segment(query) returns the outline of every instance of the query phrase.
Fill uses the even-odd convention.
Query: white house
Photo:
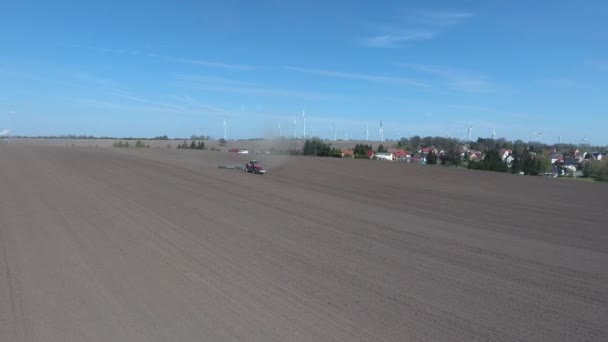
[[[394,158],[394,153],[390,152],[377,152],[372,156],[379,160],[383,160],[394,161],[395,157]]]

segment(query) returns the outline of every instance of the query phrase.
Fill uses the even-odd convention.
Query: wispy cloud
[[[210,92],[215,92],[232,93],[248,95],[282,98],[294,98],[304,100],[340,100],[344,98],[337,96],[324,93],[313,92],[293,90],[288,90],[281,88],[275,88],[253,83],[249,83],[226,79],[202,77],[184,76],[177,76],[176,81],[172,83],[174,87]]]
[[[95,51],[101,53],[108,53],[122,55],[128,55],[149,58],[156,59],[160,59],[174,63],[178,63],[196,65],[213,68],[218,68],[248,71],[258,69],[254,66],[241,64],[236,64],[225,62],[179,57],[165,56],[150,52],[146,52],[133,49],[119,49],[87,46],[73,45],[74,48],[85,49]]]
[[[474,16],[474,13],[464,12],[434,11],[417,11],[405,16],[402,22],[389,25],[381,25],[375,28],[376,33],[365,37],[360,40],[364,46],[376,48],[385,48],[396,47],[411,42],[433,39],[448,27],[462,23]]]
[[[397,65],[403,67],[412,69],[435,76],[445,81],[448,86],[457,90],[469,93],[489,93],[498,91],[498,87],[487,79],[486,77],[477,73],[468,71],[441,66],[420,64],[402,63]]]
[[[74,72],[76,73],[71,73],[67,75],[70,78],[84,83],[88,83],[103,86],[110,86],[118,84],[113,80],[101,77],[85,72]]]
[[[178,58],[174,60],[177,61],[176,62],[203,66],[216,68],[220,68],[249,71],[257,69],[255,67],[247,65],[235,64],[231,64],[220,62],[216,62],[204,60]]]
[[[206,115],[221,116],[225,115],[229,112],[224,109],[203,104],[187,96],[178,96],[172,95],[160,100],[156,99],[153,100],[130,94],[115,92],[108,92],[106,97],[102,99],[96,98],[70,98],[70,101],[92,108],[124,112],[138,112],[155,113],[171,115],[182,115],[195,116]]]
[[[409,17],[412,22],[421,23],[419,24],[435,27],[444,27],[458,24],[463,22],[473,17],[475,14],[468,12],[460,12],[438,11],[420,11],[415,13]]]
[[[588,60],[584,63],[587,65],[601,71],[608,72],[608,60]]]
[[[345,72],[317,69],[313,69],[289,66],[284,67],[284,69],[291,71],[329,77],[341,78],[346,79],[359,80],[376,83],[380,83],[396,85],[400,85],[422,87],[427,87],[425,83],[405,78],[392,77]]]
[[[376,48],[388,48],[396,46],[400,44],[408,42],[432,39],[436,36],[438,32],[434,30],[422,29],[401,29],[397,30],[394,30],[378,35],[363,38],[361,41],[363,45]]]
[[[481,111],[490,111],[490,108],[482,106],[475,105],[471,105],[453,104],[452,105],[448,105],[449,108],[459,109],[462,110]]]
[[[556,78],[552,79],[547,79],[539,81],[539,83],[545,86],[554,87],[574,89],[582,88],[586,88],[586,86],[578,81],[566,78]]]

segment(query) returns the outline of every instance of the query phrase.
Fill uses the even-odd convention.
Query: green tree
[[[221,146],[225,146],[227,142],[226,139],[222,138],[220,138],[219,141],[219,145]]]
[[[141,140],[137,140],[135,144],[135,148],[146,148],[146,146]]]
[[[384,146],[383,144],[380,144],[377,149],[378,154],[379,153],[383,153],[388,151],[387,150]]]
[[[426,160],[427,164],[436,165],[438,160],[437,155],[434,151],[430,151],[427,155]]]
[[[353,148],[353,153],[356,159],[357,158],[368,158],[367,156],[367,152],[372,150],[372,147],[369,145],[360,144],[356,144],[354,150]]]

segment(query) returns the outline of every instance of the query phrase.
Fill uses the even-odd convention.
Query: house
[[[341,150],[341,154],[343,158],[354,158],[354,151],[349,149],[344,149],[346,150]]]
[[[394,161],[395,157],[394,153],[388,152],[377,152],[373,154],[373,156],[375,159],[382,160]]]
[[[549,157],[551,161],[551,164],[556,164],[554,163],[558,162],[562,161],[564,157],[563,156],[561,152],[554,150],[550,153]]]
[[[458,153],[459,153],[461,158],[464,158],[467,153],[469,152],[469,148],[467,146],[461,145],[458,148]]]
[[[437,154],[438,151],[437,150],[434,146],[430,146],[432,147],[422,148],[420,152],[426,154],[430,154],[428,153],[432,152],[436,154]]]
[[[602,153],[598,152],[592,152],[593,159],[598,161],[602,160],[602,155],[603,157]]]
[[[388,149],[388,152],[394,154],[394,158],[397,159],[401,158],[405,158],[408,156],[407,151],[406,151],[403,149]]]
[[[481,151],[470,150],[469,153],[469,160],[474,161],[481,161],[483,156]]]
[[[569,156],[571,157],[575,157],[575,158],[579,157],[580,153],[580,150],[576,149],[571,149],[569,152]]]
[[[507,161],[507,158],[512,155],[512,150],[503,148],[503,149],[500,150],[499,153],[500,156],[502,161]]]

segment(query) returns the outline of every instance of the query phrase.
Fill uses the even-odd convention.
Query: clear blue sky
[[[467,123],[473,123],[473,137],[489,137],[494,126],[498,136],[531,140],[534,132],[542,129],[541,142],[554,143],[560,135],[563,141],[576,142],[585,137],[591,144],[608,144],[608,1],[478,1],[139,1],[3,1],[0,15],[0,129],[21,135],[83,134],[121,136],[189,136],[194,133],[222,137],[224,118],[227,122],[229,139],[277,135],[279,123],[284,134],[293,135],[293,120],[296,115],[298,135],[302,134],[301,111],[306,110],[309,133],[331,138],[335,120],[339,137],[362,138],[368,124],[371,138],[377,137],[380,119],[384,124],[385,139],[418,134],[464,137]]]

